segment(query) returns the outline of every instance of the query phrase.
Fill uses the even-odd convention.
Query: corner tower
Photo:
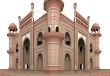
[[[94,51],[95,55],[95,62],[96,66],[95,64],[95,69],[100,69],[99,66],[99,56],[101,52],[101,50],[99,48],[99,39],[101,35],[100,31],[100,27],[99,24],[95,23],[92,25],[91,32],[95,40],[95,47]]]
[[[44,9],[47,13],[47,24],[48,24],[47,26],[48,32],[44,34],[44,38],[46,42],[47,48],[47,66],[46,70],[52,70],[50,71],[55,70],[61,70],[60,57],[60,49],[61,43],[63,39],[63,34],[59,32],[60,30],[59,25],[60,27],[60,12],[63,10],[64,4],[61,0],[45,0],[44,3]]]
[[[7,50],[7,52],[9,55],[9,69],[15,69],[14,64],[15,66],[14,61],[14,51],[13,47],[14,49],[13,39],[16,35],[17,30],[17,26],[13,23],[11,23],[8,28],[9,30],[9,31],[7,35],[9,38],[9,50]]]

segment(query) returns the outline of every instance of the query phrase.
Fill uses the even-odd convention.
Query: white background
[[[100,25],[101,29],[102,37],[101,35],[100,42],[100,48],[102,51],[102,53],[100,55],[100,67],[104,69],[106,69],[110,68],[110,37],[110,8],[110,4],[109,0],[63,0],[63,1],[65,5],[64,9],[62,13],[66,16],[72,20],[73,20],[74,16],[74,12],[73,5],[76,1],[78,6],[77,9],[86,19],[88,15],[91,17],[90,20],[90,29],[92,25],[92,24],[96,22]],[[35,10],[34,8],[35,14],[35,20],[37,19],[45,13],[45,11],[43,9],[43,1],[45,0],[0,0],[0,67],[1,69],[5,69],[8,68],[9,62],[7,51],[9,46],[9,40],[7,36],[8,31],[8,27],[10,23],[14,22],[17,26],[18,28],[18,16],[21,16],[23,18],[31,9],[30,5],[33,1],[35,5]]]

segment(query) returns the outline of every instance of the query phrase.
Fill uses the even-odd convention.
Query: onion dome
[[[100,30],[100,27],[98,23],[94,23],[92,26],[91,31],[96,31]]]
[[[10,31],[17,31],[17,26],[13,23],[11,23],[8,28]]]

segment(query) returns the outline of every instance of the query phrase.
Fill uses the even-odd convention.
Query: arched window
[[[90,60],[90,68],[93,69],[93,61],[91,57]]]
[[[90,52],[93,52],[93,48],[91,43],[90,46]]]
[[[18,42],[16,45],[16,53],[18,53],[19,52],[18,47]]]
[[[43,43],[43,37],[41,31],[38,35],[37,40],[37,45],[42,45]]]
[[[59,32],[59,27],[57,25],[56,30],[56,32]]]
[[[71,62],[70,55],[67,53],[65,56],[65,61],[64,59],[65,63],[64,61],[65,69],[66,70],[71,70]]]
[[[65,44],[67,45],[71,45],[71,40],[70,35],[67,31],[65,34]]]
[[[85,69],[85,44],[83,39],[81,37],[78,41],[78,65],[79,69]]]
[[[29,68],[30,62],[30,42],[28,38],[26,38],[23,43],[23,68],[25,69],[29,69],[30,67]]]
[[[50,26],[49,28],[48,26],[48,32],[52,31],[51,30]]]
[[[37,58],[37,70],[43,70],[43,58],[42,54],[39,54]]]

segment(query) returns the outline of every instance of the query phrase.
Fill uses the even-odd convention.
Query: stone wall
[[[42,71],[44,72],[40,71],[34,71],[20,70],[10,70],[6,69],[8,70],[2,70],[1,68],[0,72],[0,76],[110,76],[110,70],[109,69],[105,69],[104,71],[104,69],[100,70],[87,70],[77,71],[79,70],[75,71],[70,71],[56,72],[50,72]]]

